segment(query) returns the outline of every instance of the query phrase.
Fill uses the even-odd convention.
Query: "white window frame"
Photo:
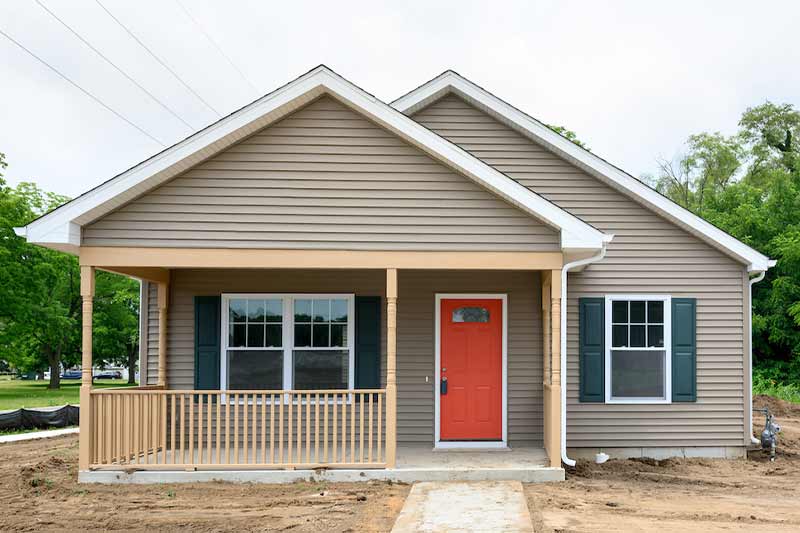
[[[313,294],[295,293],[223,293],[221,298],[220,383],[223,389],[228,391],[228,367],[227,354],[228,350],[283,351],[283,373],[282,380],[283,390],[293,390],[293,351],[306,349],[318,351],[337,351],[348,350],[348,390],[354,390],[355,369],[355,295],[351,293],[317,293]],[[229,347],[229,302],[236,299],[281,299],[283,308],[282,335],[282,348],[236,347]],[[343,347],[294,347],[294,301],[303,299],[346,299],[348,307],[347,346]],[[284,395],[284,402],[288,403],[289,395]]]
[[[605,403],[610,404],[672,404],[671,342],[672,336],[671,331],[672,327],[671,320],[671,295],[631,294],[605,295]],[[665,351],[664,366],[664,398],[647,397],[617,398],[612,397],[611,353],[612,349],[619,351]],[[612,348],[612,305],[613,301],[664,301],[664,348],[636,347]]]

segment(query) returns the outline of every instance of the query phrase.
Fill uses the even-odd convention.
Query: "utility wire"
[[[39,0],[35,0],[37,4],[87,46],[127,79],[151,98],[155,102],[174,117],[184,124],[188,128],[192,131],[196,129],[168,106],[149,91],[129,75],[83,37],[63,20],[59,17]]]
[[[146,45],[120,20],[104,6],[100,0],[95,0],[98,5],[134,40],[155,60],[201,102],[209,109],[219,117],[223,115],[190,86],[168,65]]]
[[[206,32],[200,24],[191,14],[181,2],[180,0],[175,0],[175,2],[184,12],[191,21],[200,31],[205,37],[217,50],[224,59],[230,64],[233,69],[235,69],[242,78],[255,92],[259,92],[255,85],[252,83],[223,50],[219,44]]]
[[[87,90],[82,87],[55,68],[9,35],[0,28],[0,35],[2,35],[24,51],[54,72],[59,76],[113,114],[161,146],[166,148],[166,144],[161,141],[106,104]]]

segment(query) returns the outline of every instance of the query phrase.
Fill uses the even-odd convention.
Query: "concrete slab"
[[[79,471],[78,478],[79,483],[94,483],[163,484],[205,482],[216,481],[236,483],[255,483],[278,484],[302,481],[353,482],[386,481],[409,483],[424,481],[502,481],[513,480],[525,483],[559,482],[565,479],[565,469],[545,467],[532,469],[498,468],[471,469],[467,467],[456,469],[451,468],[441,469],[375,469],[263,470],[199,470],[195,471],[173,470],[137,470],[133,467],[125,470],[107,470]]]
[[[595,454],[601,451],[616,459],[640,458],[645,457],[660,460],[676,457],[681,458],[725,458],[730,459],[746,457],[746,446],[722,447],[704,446],[706,447],[648,447],[600,448],[568,448],[568,455],[575,459],[594,460]]]
[[[398,449],[396,469],[332,469],[264,470],[253,468],[244,468],[227,470],[217,465],[201,465],[194,471],[164,469],[156,471],[138,470],[135,464],[115,470],[79,471],[79,481],[89,483],[172,483],[214,481],[268,483],[290,483],[303,480],[336,482],[387,481],[410,483],[422,481],[517,481],[528,483],[563,481],[565,476],[564,468],[549,468],[546,453],[539,447],[520,447],[501,452],[471,451],[435,451],[429,446],[403,446]],[[163,455],[159,455],[152,463],[167,464],[172,463],[169,453],[165,461]],[[252,452],[246,457],[253,458]]]
[[[79,428],[62,428],[64,429],[48,430],[22,433],[0,436],[0,444],[5,443],[17,442],[47,438],[56,437],[64,435],[75,434],[79,433]]]
[[[447,483],[431,482],[418,483],[413,486],[391,532],[393,533],[495,532],[520,533],[533,533],[531,518],[521,483],[505,481],[503,482],[451,482]]]

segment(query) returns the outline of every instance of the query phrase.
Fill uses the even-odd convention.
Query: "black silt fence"
[[[79,424],[79,406],[66,405],[61,407],[52,408],[30,409],[23,408],[11,411],[6,411],[0,412],[0,430],[37,429],[62,428]]]

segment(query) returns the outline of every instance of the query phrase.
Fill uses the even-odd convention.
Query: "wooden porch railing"
[[[90,469],[148,469],[152,470],[358,468],[384,468],[386,461],[385,438],[385,389],[335,390],[274,390],[188,391],[149,389],[93,389],[90,394],[92,425],[93,430],[90,441]]]

